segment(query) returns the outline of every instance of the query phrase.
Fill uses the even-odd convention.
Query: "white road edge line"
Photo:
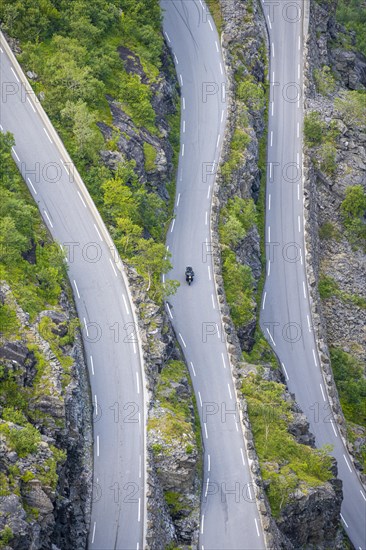
[[[313,358],[315,366],[317,367],[317,361],[316,356],[315,349],[312,349]]]
[[[281,364],[283,368],[286,378],[287,382],[289,379],[289,377],[285,366],[283,362]]]
[[[94,222],[94,226],[101,241],[103,242],[103,239],[100,233],[96,224]]]
[[[201,520],[201,534],[203,534],[204,528],[204,515],[203,513]]]
[[[192,362],[190,362],[190,363],[192,370],[194,376],[196,377],[196,374],[194,366]]]
[[[92,373],[93,375],[95,374],[94,371],[94,367],[93,358],[90,354],[90,361]]]
[[[77,295],[80,300],[80,295],[77,284],[75,280],[73,280],[74,284],[77,294]]]
[[[362,497],[365,501],[366,503],[366,497],[362,491],[361,489],[360,492]]]
[[[94,398],[95,406],[95,411],[97,417],[98,414],[98,406],[97,395],[95,394]]]
[[[166,303],[166,305],[170,318],[173,319],[173,316],[170,308],[168,303]]]
[[[122,296],[125,307],[127,315],[129,315],[130,314],[126,298],[124,294],[122,294]]]
[[[272,29],[272,25],[270,20],[269,13],[267,16],[270,29]]]
[[[187,347],[185,342],[180,332],[179,335],[179,336],[185,348]]]
[[[139,498],[138,503],[138,522],[142,521],[141,520],[141,498]]]
[[[232,394],[229,383],[227,384],[229,393],[230,399],[232,399]]]
[[[33,105],[33,104],[29,98],[28,96],[27,99],[27,100],[31,107],[34,113],[36,113],[36,110],[34,106]]]
[[[336,431],[333,420],[331,418],[330,420],[334,433],[337,438],[338,436],[337,431]]]
[[[211,270],[210,266],[206,266],[208,267],[208,275],[210,282],[211,280]]]
[[[303,290],[304,298],[306,299],[307,296],[306,293],[305,281],[303,281]]]
[[[53,225],[48,214],[46,210],[44,210],[44,213],[47,218],[48,221],[51,227],[53,228]]]
[[[350,472],[352,472],[352,468],[351,468],[349,463],[345,455],[343,453],[343,457],[345,461]]]
[[[20,161],[20,159],[16,152],[14,147],[12,147],[12,150],[14,154],[18,161],[19,163]]]
[[[207,498],[208,491],[209,485],[209,476],[206,481],[206,487],[205,494],[205,498]]]
[[[80,192],[78,190],[77,192],[78,194],[80,199],[82,202],[85,208],[87,207],[87,206]]]
[[[176,206],[178,207],[179,206],[180,198],[181,194],[179,192],[177,199]]]
[[[85,316],[83,319],[84,323],[84,325],[86,332],[87,336],[89,336],[87,324]]]
[[[171,41],[167,32],[164,33],[169,43],[171,42]]]
[[[210,472],[211,466],[210,454],[208,454],[208,472]]]
[[[98,434],[97,436],[97,455],[99,458],[100,451],[99,436]]]
[[[113,264],[113,262],[111,258],[109,258],[109,261],[116,277],[118,276],[117,273],[117,272]]]
[[[214,296],[215,295],[211,294],[212,302],[213,309],[216,309],[215,305]]]
[[[139,374],[140,373],[136,372],[136,376],[137,390],[138,395],[140,392]]]
[[[208,439],[208,436],[207,425],[208,424],[204,423],[205,435],[206,439]]]
[[[37,192],[34,186],[28,176],[27,179],[33,190],[36,195],[37,193]]]
[[[260,537],[260,534],[258,526],[257,520],[255,517],[255,521],[256,529],[258,537]]]
[[[208,20],[208,21],[211,31],[213,31],[213,27],[212,24],[210,20]]]
[[[320,382],[320,387],[322,395],[324,401],[326,401],[326,400],[322,384]]]
[[[241,447],[240,451],[241,453],[241,457],[242,459],[243,465],[245,465],[245,461],[243,449]]]
[[[96,526],[96,522],[94,522],[93,525],[92,540],[91,542],[93,545],[95,537]]]
[[[221,353],[223,364],[224,369],[226,369],[226,365],[224,356],[223,352]]]
[[[267,329],[266,329],[271,340],[274,346],[276,346],[275,342],[267,326]]]
[[[11,70],[17,81],[19,83],[20,81],[16,73],[13,68],[12,66],[11,69]]]
[[[264,310],[265,306],[265,304],[267,292],[265,292],[263,297],[262,310]]]
[[[174,229],[175,222],[175,218],[173,218],[172,224],[170,232],[172,233]]]
[[[45,127],[43,127],[43,129],[51,144],[53,143],[51,138],[48,133]]]
[[[340,514],[340,516],[342,520],[347,528],[349,527],[342,514]]]

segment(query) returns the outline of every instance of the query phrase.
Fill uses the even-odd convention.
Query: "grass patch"
[[[361,363],[354,357],[340,348],[334,347],[330,349],[331,363],[335,380],[339,394],[343,412],[347,420],[356,424],[366,427],[366,381],[364,377],[363,369]]]
[[[364,30],[366,22],[366,5],[358,0],[338,0],[336,14],[337,21],[345,26],[349,31],[353,31],[355,34],[356,41],[355,45],[356,49],[360,51],[366,56],[366,39]]]
[[[147,172],[154,171],[156,167],[156,162],[157,152],[155,147],[144,141],[143,148],[145,160],[145,169]]]
[[[259,457],[263,479],[269,482],[267,493],[274,517],[278,517],[283,509],[291,500],[293,492],[297,488],[304,491],[308,488],[318,486],[332,478],[331,467],[331,459],[328,453],[329,449],[315,450],[307,446],[297,443],[295,439],[288,431],[288,427],[293,417],[290,403],[283,400],[284,385],[263,380],[260,375],[249,375],[243,382],[242,391],[247,401],[249,414],[257,452]]]
[[[221,35],[223,27],[223,23],[224,23],[221,9],[220,2],[219,0],[206,0],[206,3],[213,18],[219,35]]]

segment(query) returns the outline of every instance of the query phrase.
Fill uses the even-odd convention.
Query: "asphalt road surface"
[[[181,145],[176,192],[175,217],[168,232],[167,244],[172,255],[173,268],[168,277],[181,281],[181,285],[176,295],[169,298],[168,311],[189,367],[201,420],[204,449],[204,471],[199,548],[207,550],[261,549],[265,547],[240,421],[225,339],[222,330],[213,273],[211,249],[210,214],[214,176],[219,158],[226,121],[226,79],[219,39],[212,18],[202,2],[190,0],[161,0],[164,12],[164,28],[166,39],[172,50],[181,90]],[[196,272],[193,284],[188,286],[183,275],[188,264]]]
[[[120,263],[111,247],[108,235],[87,193],[72,175],[72,167],[68,162],[67,153],[59,147],[57,136],[52,127],[40,112],[34,96],[25,93],[25,78],[14,60],[9,57],[7,47],[2,36],[0,55],[1,85],[1,131],[11,131],[15,138],[13,156],[52,236],[61,245],[68,260],[68,272],[83,333],[83,338],[89,373],[94,412],[94,488],[89,543],[89,549],[143,549],[145,516],[145,412],[143,371],[132,306]]]
[[[302,162],[303,126],[303,80],[304,6],[302,1],[263,2],[263,7],[270,39],[270,78],[271,84],[269,114],[268,144],[266,226],[267,274],[261,312],[261,328],[280,360],[290,391],[295,394],[296,400],[308,418],[318,446],[331,444],[338,464],[338,476],[343,482],[342,524],[356,549],[366,549],[366,496],[349,455],[343,442],[329,404],[312,325],[309,293],[306,272],[306,256],[304,237]]]

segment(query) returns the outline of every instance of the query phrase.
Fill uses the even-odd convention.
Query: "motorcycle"
[[[185,274],[186,282],[188,283],[189,287],[193,281],[194,275],[193,268],[188,266],[186,269]]]

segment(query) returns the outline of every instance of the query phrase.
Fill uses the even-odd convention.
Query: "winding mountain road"
[[[309,4],[307,0],[277,1],[262,2],[270,40],[270,95],[268,141],[266,226],[267,274],[261,309],[261,328],[281,362],[288,386],[308,419],[318,447],[328,444],[333,446],[333,452],[338,464],[338,476],[343,482],[342,524],[357,550],[366,549],[366,495],[341,436],[329,404],[312,323],[309,292],[306,271],[306,252],[304,234],[302,154],[304,109],[303,102],[303,52],[307,29]]]
[[[94,412],[94,486],[89,542],[89,549],[143,549],[145,533],[145,385],[141,351],[136,329],[136,319],[122,265],[107,231],[92,201],[61,142],[26,80],[25,76],[1,34],[0,52],[1,96],[1,132],[12,132],[15,138],[13,157],[31,193],[52,236],[62,247],[68,262],[68,272],[82,329],[84,346],[89,373]]]
[[[202,494],[199,549],[244,550],[264,549],[265,545],[252,482],[248,457],[243,436],[225,338],[221,330],[221,322],[215,286],[211,251],[210,214],[215,173],[220,155],[226,120],[226,79],[219,38],[213,21],[203,2],[199,0],[160,0],[165,15],[163,25],[167,42],[172,50],[181,89],[181,145],[176,192],[175,217],[168,232],[167,244],[172,256],[173,268],[168,277],[181,281],[181,285],[176,295],[169,298],[167,308],[190,370],[201,421],[204,450],[204,474]],[[191,286],[186,285],[184,274],[186,265],[192,265],[196,275]]]

